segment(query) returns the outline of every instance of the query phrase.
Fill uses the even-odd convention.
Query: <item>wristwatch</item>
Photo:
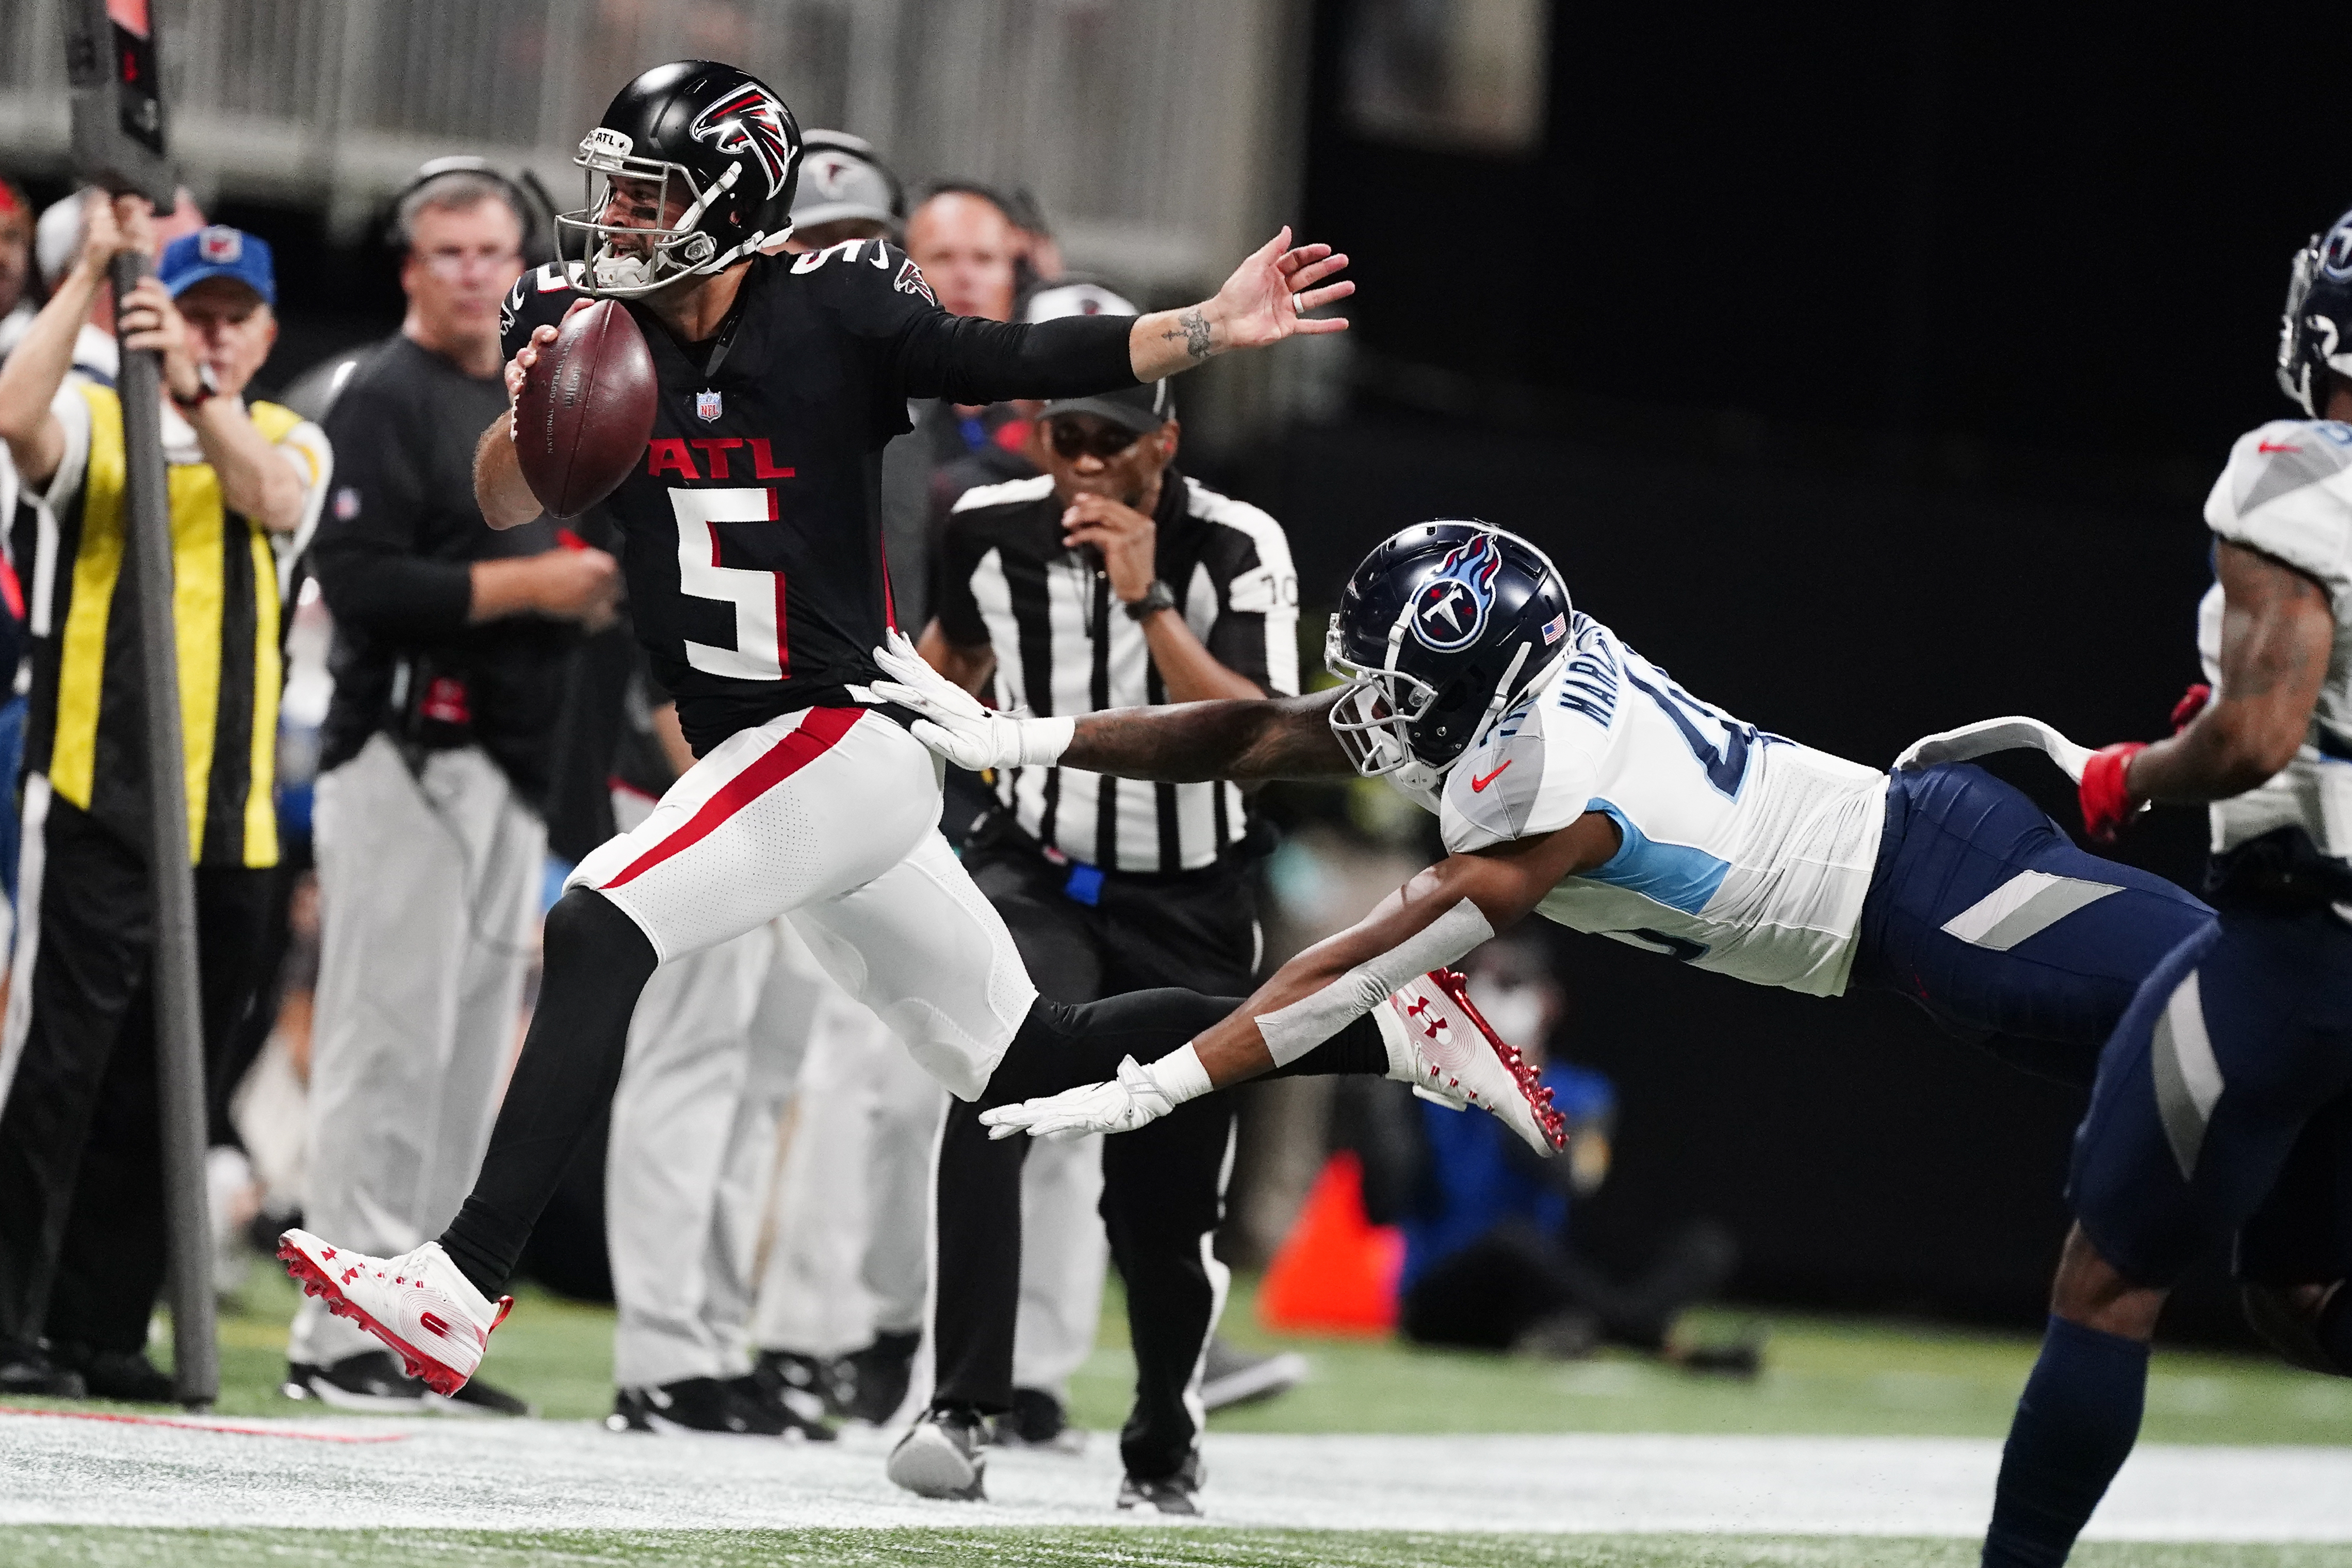
[[[1139,623],[1162,610],[1173,610],[1177,605],[1172,591],[1165,582],[1155,578],[1142,596],[1124,604],[1125,613]]]
[[[170,397],[175,405],[184,413],[194,413],[206,402],[223,394],[217,377],[210,363],[200,363],[196,367],[201,390],[193,397],[183,397],[175,388],[168,389]]]

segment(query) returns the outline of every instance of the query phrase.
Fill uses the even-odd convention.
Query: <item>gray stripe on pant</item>
[[[1989,951],[2007,952],[2078,910],[2122,889],[2116,885],[2030,871],[2021,873],[1944,925],[1944,931]]]
[[[2173,992],[2153,1029],[2151,1047],[2151,1068],[2159,1116],[2177,1164],[2185,1181],[2192,1179],[2212,1110],[2225,1087],[2203,1019],[2198,973],[2192,971]]]

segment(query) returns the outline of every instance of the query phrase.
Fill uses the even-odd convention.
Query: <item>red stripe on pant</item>
[[[866,711],[861,708],[819,707],[809,710],[795,729],[723,784],[688,821],[601,887],[610,889],[624,885],[701,840],[737,812],[832,748]]]

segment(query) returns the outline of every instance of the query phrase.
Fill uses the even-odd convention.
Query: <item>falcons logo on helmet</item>
[[[766,174],[768,196],[772,197],[782,190],[793,151],[785,128],[785,112],[782,105],[756,82],[747,82],[706,107],[688,129],[694,139],[709,142],[719,154],[751,157]]]

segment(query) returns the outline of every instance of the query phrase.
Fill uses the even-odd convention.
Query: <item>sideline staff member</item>
[[[499,333],[500,304],[522,270],[523,215],[509,185],[477,167],[426,178],[399,204],[406,320],[353,374],[327,417],[344,462],[312,555],[335,624],[334,694],[323,728],[314,822],[323,923],[310,1085],[309,1222],[362,1250],[401,1254],[447,1225],[475,1176],[512,1042],[544,865],[548,752],[578,626],[609,622],[618,595],[615,563],[601,550],[562,548],[556,524],[543,518],[502,532],[487,527],[473,497],[475,437],[507,407]],[[287,1393],[345,1408],[420,1406],[431,1397],[378,1342],[306,1298],[289,1336]],[[477,1408],[517,1412],[520,1403],[476,1380],[457,1397]]]
[[[1045,475],[970,490],[955,503],[941,550],[937,616],[920,647],[935,668],[975,693],[992,677],[1000,702],[1055,716],[1163,702],[1297,693],[1297,584],[1286,535],[1273,518],[1185,479],[1171,466],[1180,433],[1166,381],[1047,404],[1041,417]],[[1241,790],[1228,783],[1143,784],[1055,766],[1003,771],[996,778],[1001,807],[972,834],[964,864],[1004,919],[1042,994],[1068,1005],[1161,985],[1229,996],[1250,992],[1259,956],[1255,900],[1243,846],[1251,820]],[[1234,1117],[1228,1096],[1210,1095],[1138,1131],[1104,1141],[1102,1215],[1127,1292],[1137,1364],[1137,1403],[1120,1440],[1127,1473],[1118,1505],[1190,1514],[1201,1481],[1198,1381],[1226,1273],[1205,1245],[1219,1218]],[[952,1100],[938,1156],[935,1335],[940,1381],[929,1413],[902,1446],[939,1445],[929,1427],[969,1456],[979,1416],[1013,1408],[1013,1347],[1021,1237],[998,1234],[985,1216],[1011,1205],[972,1196],[1018,1183],[1027,1138],[991,1142],[975,1101]],[[959,1495],[978,1495],[978,1462]]]
[[[162,1400],[171,1392],[142,1351],[165,1262],[150,967],[152,938],[143,706],[135,584],[126,566],[123,425],[116,393],[88,379],[66,383],[76,339],[114,253],[152,243],[144,200],[91,198],[76,262],[0,373],[0,432],[28,486],[43,487],[58,528],[58,569],[33,591],[51,605],[50,632],[37,644],[25,802],[24,920],[0,1064],[0,1391]],[[130,347],[162,352],[178,655],[206,1056],[215,1060],[248,996],[277,842],[273,784],[280,668],[280,580],[269,534],[299,534],[314,518],[331,467],[325,437],[286,408],[238,397],[275,343],[274,279],[267,245],[233,228],[209,227],[173,241],[120,312]]]

